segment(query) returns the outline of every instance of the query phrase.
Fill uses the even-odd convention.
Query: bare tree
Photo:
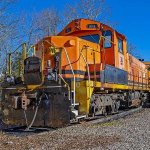
[[[17,24],[18,20],[16,19],[14,19],[14,17],[10,10],[14,7],[14,4],[16,4],[16,0],[1,0],[0,3],[0,71],[2,71],[4,67],[5,69],[6,67],[6,62],[7,54],[12,48],[14,44],[13,44],[17,37]]]
[[[108,19],[111,13],[109,8],[107,6],[105,2],[105,0],[79,0],[75,1],[75,2],[71,4],[67,4],[64,10],[64,14],[62,18],[64,19],[62,19],[63,21],[63,25],[64,25],[75,19],[80,18],[84,18],[88,19],[95,20],[99,21],[100,20],[104,22],[108,22]]]
[[[57,29],[60,22],[60,18],[58,14],[57,10],[53,9],[47,9],[43,11],[39,14],[38,18],[39,17],[41,19],[38,19],[37,23],[40,27],[44,34],[49,36],[50,35],[56,35],[57,33]]]
[[[12,4],[14,4],[15,0],[3,0],[1,1],[0,2],[0,74],[2,71],[6,71],[7,67],[7,61],[8,53],[9,53],[13,51],[21,44],[25,42],[27,43],[27,48],[29,49],[31,45],[36,43],[37,41],[45,36],[56,35],[57,33],[57,29],[60,22],[59,16],[56,10],[54,9],[48,9],[41,11],[37,13],[33,12],[28,15],[25,12],[17,17],[15,13],[15,18],[12,13],[10,16],[10,14],[12,11]],[[17,54],[14,54],[13,57],[14,61],[18,59]]]
[[[133,43],[129,42],[128,41],[127,46],[128,53],[132,55],[138,59],[141,59],[141,55],[137,49],[137,48]]]
[[[35,44],[37,41],[45,36],[55,35],[57,34],[58,26],[60,22],[60,18],[56,10],[54,9],[47,9],[40,12],[36,13],[29,14],[31,15],[24,15],[23,16],[20,22],[21,27],[22,31],[22,40],[26,39],[27,47],[30,47],[30,45]]]

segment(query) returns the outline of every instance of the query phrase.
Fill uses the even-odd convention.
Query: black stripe
[[[90,72],[90,75],[100,75],[100,71],[96,71],[98,72]],[[88,76],[88,72],[86,72],[85,75]]]
[[[74,81],[74,78],[64,78],[65,80],[69,82]],[[76,83],[77,82],[82,81],[85,79],[83,78],[75,78]]]
[[[88,73],[89,72],[85,71],[77,70],[73,70],[74,72],[74,74],[86,75],[87,77]],[[72,74],[72,71],[70,70],[62,70],[62,74]],[[98,72],[93,73],[95,72],[90,72],[90,75],[96,75],[94,74],[99,75],[100,75],[100,71],[96,71]]]
[[[75,75],[83,75],[88,76],[88,72],[86,71],[77,70],[73,70]],[[139,82],[135,82],[130,80],[128,80],[128,85],[130,85],[130,86],[134,84],[134,85],[137,84],[136,86],[141,85],[147,85],[149,84]],[[62,70],[62,74],[71,74],[72,76],[72,71],[70,70]],[[95,73],[94,72],[90,72],[90,75],[95,75],[95,74],[96,72],[96,76],[97,75],[100,75],[100,71],[95,72]],[[82,78],[76,78],[76,81],[88,80],[89,79]],[[65,78],[65,79],[73,81],[75,79],[71,78]],[[100,81],[100,77],[99,77],[97,78],[96,79],[99,83]],[[94,81],[95,79],[96,78],[91,77],[93,78],[90,78],[90,80]]]
[[[77,70],[72,70],[74,71],[74,75],[75,74],[85,75],[85,71]],[[62,74],[72,74],[72,71],[70,70],[62,70]]]

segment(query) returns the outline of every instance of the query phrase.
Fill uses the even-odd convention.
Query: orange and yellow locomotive
[[[28,127],[35,126],[58,127],[63,126],[70,123],[71,120],[76,120],[80,118],[85,118],[89,116],[102,115],[117,113],[120,108],[125,107],[136,107],[141,105],[148,99],[149,87],[149,83],[148,70],[145,64],[128,53],[127,46],[126,37],[107,25],[92,20],[82,19],[77,19],[68,24],[57,36],[46,37],[41,40],[35,45],[34,56],[25,58],[23,67],[24,71],[22,75],[22,82],[18,84],[8,85],[3,88],[3,97],[2,102],[3,120],[8,124],[27,125]]]

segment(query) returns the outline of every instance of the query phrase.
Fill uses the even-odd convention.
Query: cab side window
[[[123,53],[123,40],[122,39],[118,39],[118,51],[121,53]]]
[[[104,48],[111,48],[112,44],[112,32],[109,30],[105,31],[103,31],[102,35],[103,35],[105,39],[104,40]]]

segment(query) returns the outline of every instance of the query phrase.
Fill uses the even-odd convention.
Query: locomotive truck
[[[28,56],[24,43],[23,47],[21,64],[21,70],[17,76],[12,78],[13,74],[9,74],[9,80],[7,76],[6,79],[2,85],[2,99],[1,103],[2,109],[2,119],[6,124],[11,125],[27,126],[28,129],[33,126],[48,127],[62,127],[83,118],[93,117],[99,115],[104,115],[118,113],[119,108],[126,108],[137,107],[143,104],[148,99],[148,95],[150,88],[148,67],[141,61],[129,54],[127,50],[127,41],[125,36],[106,24],[101,23],[93,20],[83,19],[76,19],[70,23],[56,36],[49,36],[42,39],[34,45],[34,52],[32,56]],[[9,72],[11,72],[11,61],[9,67]]]

